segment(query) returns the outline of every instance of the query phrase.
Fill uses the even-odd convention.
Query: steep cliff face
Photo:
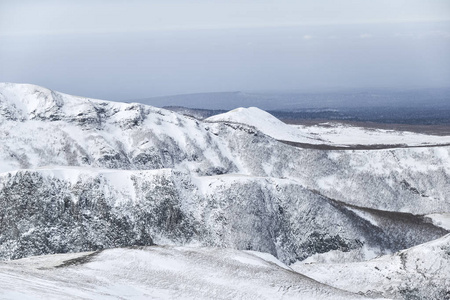
[[[39,254],[91,250],[121,246],[161,244],[197,244],[268,252],[288,263],[332,250],[344,252],[358,251],[360,259],[409,247],[441,236],[449,231],[432,225],[424,215],[450,212],[450,147],[439,147],[373,150],[318,150],[293,147],[264,134],[253,126],[231,122],[202,122],[164,110],[139,104],[117,103],[71,96],[30,85],[0,84],[0,200],[0,255],[3,260]]]

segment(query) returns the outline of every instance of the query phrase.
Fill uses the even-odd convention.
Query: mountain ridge
[[[258,126],[226,120],[201,121],[166,110],[140,104],[119,103],[70,96],[31,85],[0,84],[0,229],[0,259],[7,260],[45,254],[87,251],[130,246],[167,245],[178,246],[187,245],[250,250],[270,253],[283,263],[290,264],[319,255],[338,252],[342,262],[367,260],[379,255],[388,254],[442,237],[449,232],[447,227],[437,225],[450,211],[450,146],[373,150],[326,150],[299,148],[280,142],[275,134],[269,136]],[[271,114],[255,109],[256,113],[241,121],[262,118],[272,119]]]

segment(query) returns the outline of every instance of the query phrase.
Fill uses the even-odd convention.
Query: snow
[[[350,207],[346,208],[353,212],[357,215],[363,219],[364,219],[370,222],[372,225],[377,226],[379,225],[376,219],[371,216],[371,214],[362,210]]]
[[[207,122],[227,122],[245,124],[254,127],[265,134],[279,140],[292,141],[302,143],[324,143],[319,139],[304,134],[299,130],[282,122],[270,114],[256,107],[251,107],[249,108],[238,108],[226,113],[213,116],[206,119]]]
[[[4,138],[0,144],[0,173],[18,170],[54,166],[72,166],[119,169],[148,169],[171,168],[200,176],[224,173],[230,174],[235,173],[256,177],[284,177],[293,179],[306,188],[316,190],[327,196],[350,204],[378,209],[400,211],[422,214],[447,212],[450,192],[444,178],[450,173],[450,147],[433,147],[379,150],[315,151],[287,146],[264,136],[246,132],[250,125],[279,139],[288,139],[286,134],[299,137],[296,141],[308,143],[328,143],[321,133],[339,136],[349,136],[354,133],[355,141],[366,134],[370,136],[378,132],[375,142],[388,143],[383,137],[397,134],[406,137],[409,133],[360,129],[336,124],[326,124],[312,128],[318,132],[309,132],[306,127],[301,130],[283,123],[264,111],[256,108],[240,108],[222,115],[212,116],[208,124],[165,110],[139,104],[116,103],[72,96],[50,91],[41,87],[26,85],[2,84],[0,90],[7,109],[14,103],[27,106],[30,102],[49,101],[55,104],[49,111],[41,111],[44,117],[31,119],[30,115],[22,114],[23,121],[1,119],[0,133]],[[407,195],[397,196],[402,177],[427,196],[427,201]],[[130,179],[118,175],[116,180],[108,176],[123,192],[132,183]],[[223,124],[221,120],[228,120],[250,124],[243,128],[232,128]],[[89,116],[93,121],[80,121],[79,113],[84,117]],[[50,121],[51,115],[56,115],[59,119]],[[422,141],[423,136],[412,134]],[[448,137],[430,137],[429,138],[447,139]],[[310,133],[314,139],[306,139]],[[361,179],[371,177],[369,181]]]
[[[357,146],[362,145],[382,145],[386,147],[390,145],[417,146],[443,145],[450,144],[450,136],[438,136],[421,134],[417,133],[378,129],[372,129],[329,122],[311,126],[301,125],[289,125],[284,123],[268,113],[255,107],[238,108],[228,112],[210,117],[205,120],[209,122],[225,122],[245,124],[253,127],[265,134],[273,138],[278,140],[317,145],[320,144],[343,147]]]
[[[403,298],[406,292],[413,299],[444,299],[450,292],[450,233],[442,238],[404,250],[391,255],[387,255],[367,261],[350,263],[312,263],[298,262],[290,266],[296,271],[322,282],[341,289],[363,294],[397,298]]]
[[[252,256],[245,256],[240,255],[236,256],[232,256],[231,259],[232,259],[239,262],[244,264],[249,265],[260,267],[267,267],[267,263],[266,263],[263,261],[262,261],[256,257]]]
[[[317,180],[317,184],[320,188],[325,190],[333,188],[339,189],[341,188],[340,185],[337,184],[337,176],[335,175],[330,175],[325,177],[324,177]]]
[[[345,252],[337,250],[333,250],[323,253],[317,253],[300,262],[295,263],[294,266],[301,264],[328,264],[360,262],[372,259],[380,255],[381,251],[376,248],[371,248],[364,244],[363,247],[359,249],[355,249]]]
[[[73,166],[69,167],[51,166],[28,169],[24,169],[11,172],[0,173],[0,183],[3,176],[10,174],[15,174],[19,172],[23,173],[30,172],[36,172],[45,177],[53,179],[57,179],[69,183],[72,188],[73,188],[80,183],[88,182],[96,178],[104,180],[103,191],[106,197],[116,194],[115,195],[114,199],[116,199],[115,205],[117,206],[128,201],[136,202],[138,198],[136,192],[135,179],[138,178],[147,180],[151,182],[156,177],[168,177],[172,174],[172,169],[143,170],[139,171],[133,170],[124,170],[97,168],[81,167]],[[76,202],[76,197],[74,197],[72,201]]]
[[[425,215],[426,218],[430,218],[433,224],[437,226],[445,229],[449,231],[450,231],[450,213],[441,213],[439,214],[431,214]]]
[[[261,252],[249,250],[247,250],[243,252],[245,252],[251,254],[260,258],[268,262],[275,264],[280,267],[288,270],[292,270],[292,269],[283,263],[281,262],[272,255],[268,253]]]
[[[92,164],[91,162],[105,157],[119,158],[126,153],[139,154],[147,154],[149,150],[157,151],[168,143],[180,152],[196,157],[202,155],[213,165],[220,167],[229,156],[221,156],[227,149],[216,143],[211,144],[208,132],[196,120],[178,115],[172,112],[135,103],[129,104],[82,98],[51,91],[37,86],[13,84],[1,84],[0,91],[4,102],[1,108],[7,111],[12,110],[17,105],[21,105],[20,116],[21,122],[17,122],[15,117],[2,123],[0,134],[8,137],[6,143],[0,144],[0,173],[23,168],[52,165],[69,165]],[[43,101],[52,103],[48,109],[40,107],[37,111],[33,106]],[[201,166],[192,163],[185,168],[196,170]]]
[[[158,247],[117,248],[95,253],[63,254],[36,257],[0,263],[0,298],[5,300],[40,299],[98,299],[102,300],[123,299],[135,300],[140,299],[279,299],[362,299],[365,297],[326,286],[283,267],[274,257],[267,259],[267,255],[227,249],[208,248],[174,247]]]
[[[312,126],[300,125],[289,125],[306,135],[317,136],[326,141],[330,145],[403,145],[414,146],[429,145],[450,144],[450,136],[442,136],[428,135],[410,132],[379,129],[372,129],[336,123],[328,123],[330,122]]]
[[[70,253],[60,254],[46,255],[29,257],[16,260],[12,261],[8,264],[16,267],[17,268],[22,268],[45,269],[51,269],[63,264],[65,262],[71,260],[85,257],[96,252],[93,251],[87,251],[89,252]]]
[[[444,229],[450,230],[449,203],[450,147],[394,148],[399,144],[411,146],[448,144],[450,138],[382,130],[372,130],[333,123],[310,126],[287,125],[258,108],[240,108],[202,122],[167,111],[139,104],[115,103],[67,95],[32,85],[0,84],[0,192],[9,203],[0,207],[0,213],[21,216],[17,228],[5,228],[0,246],[3,259],[61,251],[86,251],[85,243],[76,239],[78,225],[86,228],[86,242],[101,247],[113,247],[153,242],[164,245],[212,246],[265,251],[270,253],[209,248],[161,247],[107,250],[95,256],[90,262],[61,268],[54,268],[69,259],[81,259],[89,254],[52,255],[0,264],[0,299],[82,299],[209,298],[339,298],[334,290],[321,295],[323,286],[308,281],[272,255],[286,263],[309,257],[299,264],[304,272],[328,284],[353,291],[351,280],[361,285],[365,294],[371,288],[386,296],[383,289],[391,286],[389,278],[371,274],[380,264],[390,273],[413,276],[415,268],[402,272],[400,254],[353,265],[340,263],[362,261],[442,236]],[[349,147],[345,150],[313,150],[290,146],[276,140]],[[400,212],[419,215],[440,228],[420,224],[419,216],[409,216],[419,224],[400,222],[386,212]],[[346,252],[335,250],[317,253],[340,239],[356,247]],[[393,149],[352,151],[354,145],[392,145]],[[418,248],[423,256],[445,253],[446,243],[436,248]],[[318,236],[325,241],[321,250],[305,246]],[[36,210],[59,216],[50,220],[39,218]],[[381,238],[386,250],[367,245]],[[337,274],[344,269],[349,275],[342,279]],[[379,230],[388,236],[371,236]],[[440,275],[440,269],[436,281],[449,279]],[[357,273],[367,267],[367,276]],[[145,233],[152,239],[140,238]],[[429,284],[413,278],[416,283]],[[423,260],[418,267],[429,263]]]

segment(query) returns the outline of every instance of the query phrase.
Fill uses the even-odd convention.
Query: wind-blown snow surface
[[[207,118],[206,121],[215,122],[226,122],[247,124],[275,139],[285,141],[306,144],[315,144],[348,147],[358,145],[382,145],[387,147],[391,145],[403,146],[446,145],[450,144],[450,136],[439,136],[427,135],[409,132],[403,132],[391,130],[371,129],[351,126],[342,124],[326,123],[312,126],[296,125],[287,125],[268,113],[255,107],[248,108],[238,108],[228,112]]]
[[[136,248],[107,250],[97,253],[63,254],[28,258],[0,264],[0,298],[4,300],[41,299],[109,299],[321,299],[366,299],[365,297],[326,286],[291,270],[278,266],[279,262],[273,257],[229,249],[174,247],[142,247]]]
[[[278,141],[250,125],[226,121],[202,122],[165,110],[134,103],[128,104],[89,99],[66,95],[33,85],[0,84],[0,258],[4,260],[44,254],[74,252],[137,245],[197,245],[267,252],[287,264],[319,254],[336,253],[340,261],[359,261],[404,249],[441,237],[448,233],[446,217],[450,210],[450,146],[377,150],[323,150],[294,147]],[[257,110],[248,120],[273,117]],[[284,125],[274,121],[271,128]]]
[[[410,146],[408,147],[421,146],[446,145],[450,144],[450,136],[443,136],[429,135],[411,132],[403,131],[376,129],[359,127],[335,123],[324,123],[313,126],[297,125],[290,125],[306,135],[320,137],[327,145],[345,146],[364,145],[381,145],[388,146],[393,145]]]
[[[444,237],[391,255],[380,257],[369,261],[341,264],[343,263],[305,263],[299,262],[291,266],[295,270],[326,284],[349,291],[369,295],[409,299],[450,299],[450,234]]]

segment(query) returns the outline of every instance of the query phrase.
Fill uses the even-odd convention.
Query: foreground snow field
[[[352,263],[298,262],[290,266],[286,266],[270,254],[252,251],[242,251],[227,249],[196,247],[180,247],[162,246],[121,248],[92,252],[61,254],[32,257],[0,263],[0,299],[8,300],[35,299],[367,299],[430,299],[449,299],[450,292],[450,234],[444,237],[391,255],[383,256],[369,261]]]
[[[84,299],[100,300],[125,299],[366,299],[361,296],[324,285],[293,271],[270,255],[226,249],[175,247],[142,247],[138,248],[116,249],[76,254],[64,254],[35,257],[0,263],[0,300],[45,299]]]

